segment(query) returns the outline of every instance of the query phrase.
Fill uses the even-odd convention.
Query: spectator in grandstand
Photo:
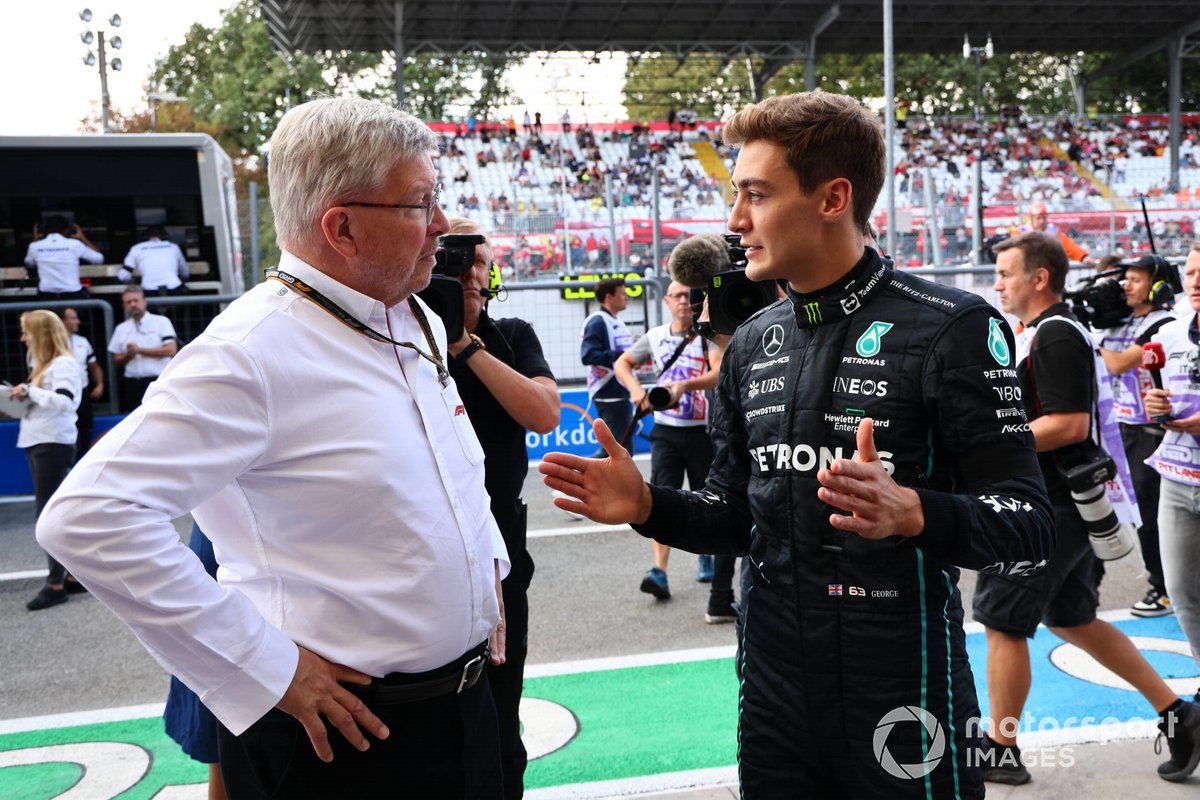
[[[444,362],[447,346],[443,325],[414,294],[429,283],[438,238],[447,228],[434,161],[436,138],[420,120],[390,106],[355,98],[328,98],[295,106],[284,115],[270,142],[270,196],[282,255],[278,270],[229,306],[173,361],[136,413],[103,438],[64,483],[38,526],[39,539],[129,624],[152,653],[198,693],[220,722],[221,770],[231,797],[397,797],[417,787],[422,796],[492,798],[502,794],[497,722],[484,664],[505,660],[499,583],[508,571],[507,552],[487,505],[482,451]],[[171,520],[189,510],[212,541],[221,567],[216,583],[180,544]],[[346,498],[358,498],[349,518]]]
[[[140,277],[140,285],[146,293],[171,294],[186,293],[187,288],[184,282],[190,278],[190,268],[179,246],[167,239],[165,230],[160,226],[152,226],[147,231],[147,239],[133,246],[125,258],[123,267],[118,273],[118,279],[125,283],[132,283],[135,271]]]
[[[35,513],[40,518],[49,498],[58,488],[73,463],[77,436],[76,411],[82,391],[81,375],[71,350],[66,329],[61,320],[49,310],[26,311],[20,318],[20,340],[26,347],[31,371],[28,379],[8,389],[9,399],[21,402],[25,409],[20,419],[16,446],[25,450],[34,489]],[[70,593],[83,591],[82,585],[69,576],[66,568],[48,552],[49,571],[46,582],[26,606],[31,611],[41,610],[66,602]]]
[[[80,367],[82,391],[77,412],[77,435],[75,458],[75,463],[90,449],[93,431],[94,417],[93,402],[100,399],[105,389],[104,373],[96,357],[94,349],[90,341],[78,333],[81,325],[81,321],[76,309],[67,307],[62,312],[62,319],[69,335],[69,343],[73,354]]]
[[[534,132],[536,136],[540,138],[543,132],[542,116],[540,111],[535,112]]]
[[[589,400],[594,404],[598,417],[604,420],[616,437],[621,437],[621,443],[632,456],[633,448],[631,426],[633,415],[629,392],[617,378],[613,368],[617,358],[632,345],[632,336],[618,315],[628,304],[624,280],[620,278],[606,278],[595,283],[594,294],[600,308],[585,319],[581,335],[581,362],[588,368],[587,385]],[[602,447],[597,455],[604,455]]]
[[[569,109],[564,109],[560,118],[561,131],[565,133],[570,133],[571,129],[571,121]]]
[[[651,483],[678,489],[682,487],[686,476],[689,488],[695,491],[702,489],[713,459],[713,447],[709,432],[709,392],[715,387],[720,367],[720,349],[695,333],[689,287],[672,280],[663,299],[671,318],[668,323],[651,328],[618,357],[614,365],[615,374],[632,398],[639,418],[653,412],[655,425],[651,431]],[[640,590],[661,600],[671,598],[667,570],[671,547],[652,540],[653,565],[641,580]],[[652,364],[657,374],[655,395],[643,388],[634,371],[646,364]],[[733,621],[731,595],[715,609],[709,608],[713,621]],[[711,581],[713,577],[712,555],[700,555],[700,580]]]
[[[1188,310],[1181,303],[1178,312],[1181,318],[1164,327],[1152,339],[1162,344],[1168,361],[1162,372],[1165,388],[1151,388],[1145,398],[1146,410],[1152,415],[1167,415],[1172,419],[1164,424],[1166,434],[1159,449],[1152,455],[1151,464],[1162,478],[1158,523],[1165,583],[1196,662],[1200,665],[1200,516],[1194,499],[1200,486],[1200,376],[1200,325],[1197,314],[1200,310],[1200,242],[1195,242],[1188,253],[1184,268],[1184,285]],[[1200,755],[1192,753],[1193,764]]]
[[[484,454],[485,484],[491,503],[491,510],[504,540],[512,567],[502,583],[503,605],[507,629],[505,663],[489,667],[489,678],[499,721],[505,800],[520,800],[527,757],[520,733],[519,709],[528,641],[528,589],[535,567],[526,545],[526,507],[521,495],[528,465],[526,431],[548,434],[559,425],[560,401],[554,376],[543,355],[541,343],[529,322],[516,318],[491,319],[487,312],[488,300],[496,294],[489,279],[494,256],[490,240],[475,248],[475,261],[470,271],[459,278],[464,290],[464,336],[447,347],[451,355],[450,370]],[[476,223],[456,217],[449,221],[448,234],[484,233]]]
[[[739,326],[721,364],[712,431],[716,454],[703,493],[650,486],[601,421],[593,426],[609,457],[597,460],[552,452],[540,466],[549,487],[577,499],[555,499],[556,506],[608,523],[633,522],[641,535],[694,552],[748,553],[754,564],[741,652],[739,774],[745,799],[793,797],[981,798],[985,787],[975,757],[981,741],[967,721],[979,715],[961,622],[953,564],[1005,573],[1028,569],[1048,555],[1053,531],[1030,436],[1020,428],[1004,431],[995,413],[1002,390],[1013,397],[1017,381],[1002,368],[1011,359],[1012,333],[983,299],[894,270],[863,244],[863,233],[885,178],[885,138],[877,117],[850,97],[817,92],[776,96],[739,111],[723,129],[726,142],[742,145],[732,179],[737,196],[727,224],[747,249],[749,278],[787,281],[788,295]],[[935,719],[952,740],[935,766],[924,737],[889,737],[886,748],[896,764],[923,764],[923,781],[880,767],[879,746],[904,706],[919,704],[930,729]]]
[[[1138,532],[1142,556],[1150,586],[1144,597],[1132,605],[1131,614],[1141,617],[1169,616],[1173,611],[1165,585],[1159,548],[1158,507],[1160,477],[1146,462],[1163,441],[1163,429],[1151,420],[1144,407],[1143,396],[1153,384],[1150,372],[1142,367],[1143,347],[1162,327],[1174,319],[1169,310],[1176,300],[1165,272],[1175,268],[1156,256],[1146,256],[1125,266],[1124,275],[1125,299],[1133,314],[1119,326],[1100,333],[1100,352],[1111,379],[1114,412],[1118,421],[1142,522]]]
[[[523,130],[526,136],[531,135],[533,131],[532,127],[530,114],[528,110],[525,109],[523,119]]]
[[[80,281],[80,265],[82,260],[95,265],[103,263],[104,257],[77,224],[69,223],[65,217],[56,215],[48,218],[40,229],[35,223],[33,231],[35,241],[29,245],[24,262],[29,271],[29,281],[36,279],[38,301],[47,301],[86,298],[89,294]]]
[[[139,406],[149,385],[160,376],[170,360],[178,351],[176,332],[169,318],[149,312],[145,293],[140,286],[130,284],[122,292],[122,304],[128,318],[116,326],[108,344],[108,351],[112,354],[113,362],[122,369],[118,387],[119,406],[122,413],[129,413]]]
[[[1058,465],[1085,463],[1093,454],[1092,424],[1097,407],[1103,363],[1089,336],[1061,298],[1070,262],[1055,235],[1036,230],[997,244],[996,285],[1002,309],[1018,318],[1025,325],[1014,362],[1029,428],[1033,433],[1054,512],[1057,545],[1043,573],[1031,576],[980,573],[976,585],[973,616],[985,626],[988,649],[987,677],[991,720],[988,733],[992,746],[985,762],[984,780],[1017,786],[1032,780],[1016,743],[1031,682],[1028,644],[1041,622],[1065,641],[1081,649],[1138,690],[1159,714],[1159,727],[1167,739],[1171,757],[1158,768],[1161,778],[1181,781],[1195,769],[1200,746],[1200,704],[1181,701],[1120,629],[1096,617],[1103,566],[1093,551],[1088,531]],[[1116,507],[1122,504],[1110,494]]]
[[[1070,260],[1077,261],[1089,266],[1095,266],[1095,259],[1091,258],[1085,250],[1056,226],[1049,225],[1047,205],[1040,201],[1032,204],[1029,209],[1029,221],[1028,230],[1040,232],[1046,232],[1056,237],[1062,245]],[[1023,227],[1018,233],[1026,231]]]

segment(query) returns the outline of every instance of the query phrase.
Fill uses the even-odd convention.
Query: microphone
[[[1152,341],[1143,345],[1142,367],[1148,371],[1156,389],[1164,389],[1161,371],[1166,363],[1165,350],[1160,342]],[[1171,414],[1158,414],[1152,418],[1154,422],[1161,425],[1171,420]]]
[[[668,266],[673,280],[692,289],[707,289],[712,276],[732,269],[728,247],[721,236],[714,234],[699,234],[683,241],[673,249],[669,257]]]

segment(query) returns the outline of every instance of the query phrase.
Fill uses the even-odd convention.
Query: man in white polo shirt
[[[119,384],[119,405],[122,412],[127,413],[138,407],[147,388],[161,373],[178,348],[175,329],[167,317],[148,313],[145,293],[141,287],[130,284],[122,293],[122,304],[129,318],[116,326],[108,346],[115,364],[124,368]]]
[[[85,298],[89,295],[80,282],[80,262],[85,261],[92,264],[102,264],[105,258],[88,239],[79,226],[69,222],[65,217],[56,215],[48,218],[42,228],[46,235],[30,244],[24,262],[27,268],[37,271],[38,300],[56,300]],[[39,230],[35,225],[34,236],[38,236]]]
[[[146,241],[140,242],[131,248],[118,275],[119,280],[128,284],[132,281],[134,270],[141,276],[140,285],[147,292],[153,292],[174,294],[187,290],[183,283],[190,277],[189,267],[179,246],[166,238],[165,230],[160,225],[148,228]]]

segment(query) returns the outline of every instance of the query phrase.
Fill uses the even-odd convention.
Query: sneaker
[[[1031,781],[1032,777],[1022,761],[1019,747],[1015,745],[1008,746],[998,744],[985,734],[985,746],[987,754],[983,764],[983,777],[985,782],[989,782],[1014,786],[1023,785]]]
[[[714,578],[715,571],[714,558],[712,555],[705,555],[703,554],[698,556],[698,564],[697,581],[703,583],[711,583]]]
[[[704,619],[707,624],[722,624],[736,621],[737,616],[734,607],[732,593],[714,593],[710,595]]]
[[[658,599],[665,600],[670,598],[670,594],[667,576],[664,571],[656,567],[652,567],[646,574],[641,583],[640,588],[641,591],[652,595]]]
[[[1165,780],[1172,782],[1181,782],[1194,772],[1200,762],[1200,703],[1184,701],[1179,708],[1161,717],[1159,723],[1160,736],[1155,740],[1155,754],[1161,753],[1161,741],[1165,737],[1169,749],[1170,759],[1158,767],[1158,775]]]
[[[26,608],[31,611],[35,611],[45,609],[68,601],[68,592],[64,589],[53,589],[48,585],[44,585],[36,596],[26,604]]]
[[[1142,599],[1133,604],[1130,610],[1134,616],[1149,618],[1166,616],[1175,613],[1169,598],[1164,592],[1151,588]]]

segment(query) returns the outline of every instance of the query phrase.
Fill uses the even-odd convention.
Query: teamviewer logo
[[[903,706],[891,710],[878,722],[873,739],[873,750],[878,763],[889,774],[902,780],[917,779],[924,777],[936,768],[944,755],[946,744],[944,731],[937,719],[925,709],[915,706]],[[915,724],[922,725],[929,742],[924,761],[912,764],[899,764],[887,748],[887,741],[893,730],[898,724]]]

